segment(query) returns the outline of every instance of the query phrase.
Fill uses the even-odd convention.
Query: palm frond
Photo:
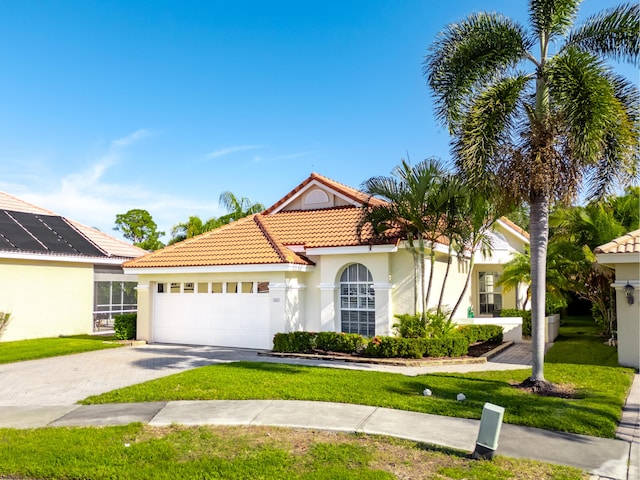
[[[605,145],[605,139],[608,134],[625,127],[620,122],[628,123],[623,107],[616,95],[606,68],[598,58],[591,54],[572,47],[555,56],[549,63],[546,71],[549,90],[555,105],[562,113],[569,137],[568,141],[573,153],[574,159],[584,165],[593,164],[600,157]]]
[[[514,119],[521,104],[521,99],[530,79],[527,75],[521,74],[515,77],[504,78],[487,88],[476,96],[469,108],[452,144],[452,153],[459,170],[471,184],[478,185],[482,179],[487,179],[489,173],[493,172],[493,164],[498,157],[498,152],[504,143],[510,143],[510,133],[514,126]]]
[[[640,59],[640,4],[624,4],[589,17],[583,24],[569,35],[567,46],[576,46],[595,55],[607,57],[616,60],[627,61],[637,65]]]
[[[445,30],[438,35],[423,63],[423,71],[435,95],[436,117],[451,128],[456,126],[461,119],[465,98],[472,93],[478,84],[490,82],[525,58],[532,43],[527,37],[525,30],[515,22],[503,16],[493,13],[475,13],[459,23],[450,24]]]
[[[538,37],[548,40],[555,36],[563,35],[568,31],[576,17],[579,5],[582,0],[531,0],[529,11],[530,20]]]

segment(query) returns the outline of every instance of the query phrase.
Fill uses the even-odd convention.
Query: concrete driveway
[[[164,345],[142,345],[103,350],[50,358],[0,365],[0,406],[53,405],[71,405],[89,396],[158,378],[209,364],[242,360],[257,359],[257,351],[216,347],[199,347]]]
[[[255,350],[207,346],[190,346],[154,344],[110,349],[57,357],[0,365],[0,406],[72,405],[87,397],[206,365],[246,360],[251,361],[273,362],[341,368],[385,371],[410,375],[437,372],[460,372],[527,368],[522,358],[505,357],[504,361],[500,361],[501,354],[485,364],[455,365],[443,365],[420,367],[381,365],[361,363],[347,363],[339,361],[280,358],[259,355],[259,351]],[[531,354],[523,351],[522,357]]]

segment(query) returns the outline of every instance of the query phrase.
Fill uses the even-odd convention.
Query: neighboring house
[[[153,342],[201,344],[269,349],[275,333],[304,330],[353,332],[369,336],[391,334],[395,314],[413,312],[413,259],[400,239],[390,238],[385,242],[375,242],[367,230],[359,237],[356,231],[362,215],[361,205],[367,200],[366,194],[314,173],[265,211],[125,263],[124,271],[138,276],[138,338]],[[515,291],[504,295],[494,285],[504,264],[515,251],[523,252],[528,240],[527,233],[505,219],[497,222],[493,233],[495,248],[493,256],[486,258],[478,253],[472,284],[457,315],[466,317],[468,307],[472,304],[476,315],[516,306]],[[468,269],[468,259],[460,259],[452,264],[443,302],[453,307],[461,291]],[[437,302],[446,265],[446,246],[438,245],[433,297]]]
[[[599,263],[615,269],[615,279],[612,285],[616,292],[617,335],[618,343],[618,360],[620,365],[640,369],[640,230],[636,230],[596,248],[594,252]]]
[[[28,203],[4,192],[0,192],[0,312],[10,312],[11,319],[0,340],[7,341],[75,334],[88,334],[112,324],[113,313],[136,309],[135,287],[138,279],[123,273],[122,263],[147,252],[96,230],[60,216],[53,212]]]

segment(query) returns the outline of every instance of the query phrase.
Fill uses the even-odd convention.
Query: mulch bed
[[[513,342],[505,342],[501,343],[491,342],[479,342],[470,346],[468,355],[461,357],[426,357],[419,359],[391,358],[375,358],[343,353],[330,352],[322,350],[314,350],[304,353],[288,353],[262,352],[258,355],[328,360],[337,360],[350,362],[383,364],[401,366],[420,366],[454,364],[477,363],[486,363],[488,354],[498,347],[510,345]]]

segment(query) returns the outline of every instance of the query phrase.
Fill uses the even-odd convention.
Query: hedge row
[[[316,350],[363,355],[365,357],[388,358],[456,357],[466,355],[470,344],[480,341],[502,341],[502,327],[494,325],[469,325],[460,327],[447,336],[435,338],[410,338],[383,336],[378,336],[368,339],[356,334],[350,334],[335,332],[301,332],[279,333],[274,336],[274,342],[273,351],[287,353],[304,353]]]
[[[458,328],[458,332],[467,338],[469,344],[473,344],[477,342],[487,341],[494,342],[503,342],[503,328],[498,325],[463,325]]]

